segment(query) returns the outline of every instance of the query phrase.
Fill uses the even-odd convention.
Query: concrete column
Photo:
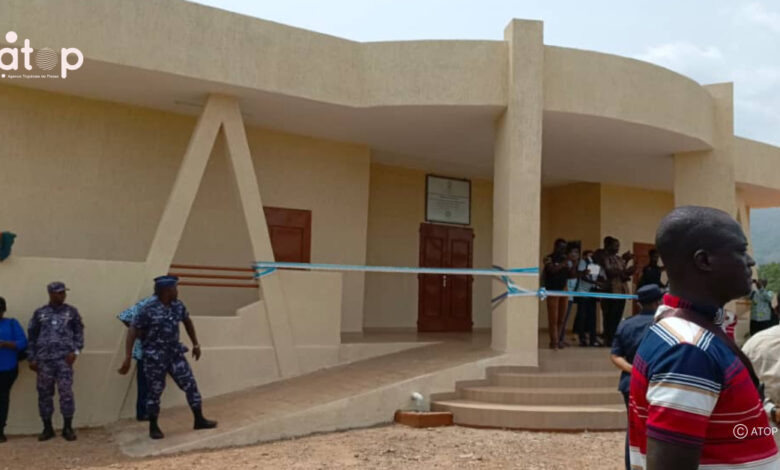
[[[747,204],[740,190],[736,190],[737,210],[736,219],[740,224],[749,242],[748,249],[748,253],[753,257],[754,251],[751,237],[750,222],[750,208]]]
[[[675,167],[674,182],[675,202],[676,206],[691,205],[708,206],[724,210],[733,216],[737,216],[736,191],[734,169],[733,91],[732,82],[705,86],[712,97],[714,106],[713,127],[713,150],[683,153],[674,156]]]
[[[750,313],[750,301],[745,299],[741,299],[730,302],[726,307],[737,314],[738,318],[738,322],[735,331],[735,339],[738,345],[742,345],[745,340],[745,336],[749,333]],[[752,257],[754,253],[752,244],[750,228],[750,208],[746,203],[739,189],[736,193],[737,205],[737,220],[740,224],[749,242],[748,248],[748,252]],[[754,278],[758,278],[758,273],[756,268],[753,269]]]
[[[507,109],[497,122],[494,162],[493,225],[493,264],[508,268],[537,266],[539,262],[543,103],[543,71],[544,51],[542,22],[513,20],[505,29],[508,57]],[[496,350],[523,354],[531,365],[537,362],[538,324],[538,300],[534,297],[520,297],[506,300],[493,310],[492,325],[492,346]],[[538,278],[515,278],[519,286],[532,289],[538,288]],[[495,283],[494,291],[496,295],[504,290],[502,285]]]

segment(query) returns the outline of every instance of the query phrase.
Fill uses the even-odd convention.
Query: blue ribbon
[[[576,297],[602,299],[629,300],[634,300],[638,298],[636,295],[628,294],[601,293],[591,292],[565,291],[551,291],[544,288],[541,288],[536,291],[529,291],[520,289],[514,292],[509,290],[500,296],[494,298],[494,302],[507,297],[536,296],[544,301],[547,297]]]
[[[270,274],[276,271],[276,268],[268,268],[261,271],[255,273],[255,279],[258,279],[265,276]]]
[[[508,276],[525,275],[536,275],[540,272],[538,268],[516,268],[497,271],[493,269],[449,268],[426,268],[379,266],[351,265],[283,262],[256,262],[254,265],[255,270],[262,270],[254,275],[258,278],[269,274],[274,271],[267,272],[268,269],[274,269],[283,268],[317,270],[334,271],[348,271],[371,272],[433,274],[462,275],[487,275],[491,276],[502,275]]]
[[[280,268],[304,269],[334,271],[384,272],[389,273],[445,274],[456,275],[488,275],[493,276],[505,284],[507,291],[491,299],[492,303],[500,302],[510,297],[534,296],[542,300],[552,296],[559,297],[574,297],[604,299],[636,299],[637,295],[571,291],[549,291],[544,288],[533,291],[520,288],[511,280],[510,276],[519,275],[534,275],[539,273],[539,268],[515,268],[505,269],[494,264],[491,269],[449,268],[423,268],[378,266],[326,264],[282,262],[257,262],[253,265],[256,271],[254,278],[258,279],[273,273]]]

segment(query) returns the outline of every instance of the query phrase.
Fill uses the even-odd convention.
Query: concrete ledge
[[[394,419],[396,423],[416,428],[425,428],[447,426],[453,426],[453,416],[451,412],[429,412],[407,411],[397,410]]]

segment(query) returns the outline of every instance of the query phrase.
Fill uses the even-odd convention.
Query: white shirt
[[[598,275],[597,271],[601,269],[591,260],[589,259],[581,259],[578,266],[578,273],[580,275],[588,269],[592,272],[590,277],[595,281]],[[576,291],[583,292],[591,292],[596,283],[589,282],[581,278]]]
[[[772,408],[776,403],[780,403],[780,326],[773,326],[750,337],[743,347],[743,351],[750,360],[759,379],[764,384],[765,402],[764,409],[769,414]],[[780,433],[776,433],[774,438],[780,446]]]

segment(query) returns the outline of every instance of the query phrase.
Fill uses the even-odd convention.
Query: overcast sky
[[[511,18],[543,20],[546,44],[593,50],[637,58],[658,64],[684,74],[704,84],[731,81],[735,82],[735,134],[780,145],[780,1],[700,0],[675,1],[619,0],[340,0],[199,0],[196,2],[240,13],[357,41],[378,41],[428,39],[502,39],[504,28]]]

